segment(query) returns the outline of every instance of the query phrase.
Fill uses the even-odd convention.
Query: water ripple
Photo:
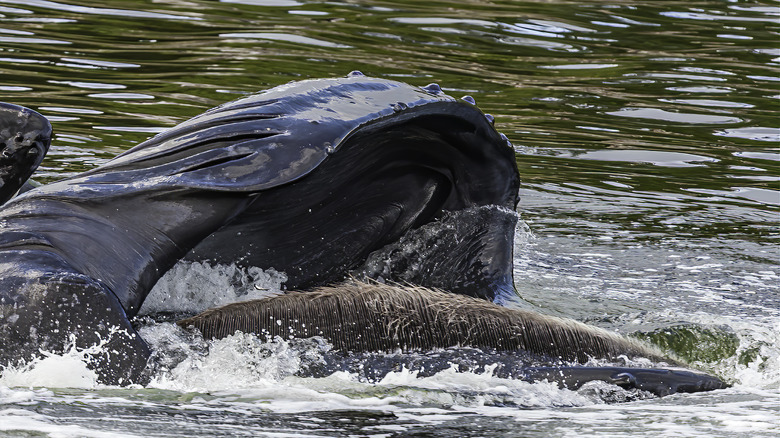
[[[227,33],[218,35],[222,38],[251,39],[260,39],[282,41],[323,47],[338,48],[351,48],[352,46],[330,42],[314,38],[291,34],[283,33],[255,33],[250,32],[246,33]]]
[[[145,18],[177,20],[200,20],[200,18],[162,13],[124,9],[118,9],[80,6],[43,0],[2,0],[6,3],[15,4],[21,4],[27,6],[85,14],[103,15],[124,17]]]
[[[638,108],[630,107],[616,111],[606,112],[605,114],[622,117],[637,118],[668,121],[677,123],[700,124],[731,124],[741,122],[741,119],[734,117],[676,112],[671,112],[656,108]]]
[[[715,135],[727,137],[733,137],[759,141],[780,142],[780,128],[758,127],[747,127],[743,128],[738,128],[728,129],[720,131],[716,131]]]

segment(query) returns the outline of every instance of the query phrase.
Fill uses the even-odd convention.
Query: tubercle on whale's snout
[[[436,83],[432,83],[427,85],[420,88],[426,92],[434,96],[443,95],[444,92],[440,85]],[[471,95],[466,95],[461,98],[461,100],[475,106],[477,105],[475,100]],[[499,132],[501,139],[505,141],[506,145],[511,148],[513,144],[505,134]],[[495,118],[493,115],[485,113],[484,115],[487,121],[493,126],[495,125]]]
[[[426,93],[432,96],[446,96],[442,87],[437,83],[431,83],[427,85],[418,87]],[[367,77],[360,71],[356,70],[349,73],[346,77],[349,78],[358,78]],[[461,100],[474,106],[477,106],[476,100],[470,95],[464,95]],[[506,145],[512,149],[513,144],[505,134],[499,132],[501,139],[505,141]],[[490,114],[484,114],[485,118],[491,125],[495,125],[495,117]],[[400,104],[394,104],[394,109],[406,109],[405,106]]]

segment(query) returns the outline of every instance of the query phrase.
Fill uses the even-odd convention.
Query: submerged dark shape
[[[348,78],[295,82],[217,107],[143,143],[92,171],[29,191],[0,208],[0,312],[0,364],[13,363],[39,354],[39,350],[62,351],[75,333],[77,346],[85,347],[105,338],[111,342],[95,365],[105,383],[137,381],[150,351],[129,323],[160,276],[182,258],[251,265],[287,272],[290,288],[314,287],[338,281],[362,264],[370,253],[398,240],[407,231],[445,216],[445,212],[485,205],[515,208],[519,181],[513,150],[475,106],[433,91],[383,79],[352,76]],[[511,266],[485,271],[485,282],[497,287],[486,291],[452,281],[454,291],[507,302],[513,293]],[[470,255],[475,259],[490,260],[492,256],[478,251],[499,251],[504,261],[511,250],[514,218],[501,231],[504,237]],[[120,333],[108,338],[108,327],[120,328]]]
[[[577,389],[589,381],[602,381],[616,385],[626,389],[637,389],[647,391],[659,396],[664,396],[676,393],[691,393],[728,388],[726,384],[719,379],[703,373],[680,369],[660,369],[644,368],[610,367],[559,366],[555,367],[532,367],[524,369],[523,380],[532,381],[541,381],[545,380],[558,383],[562,388]]]
[[[52,129],[47,119],[35,111],[19,106],[0,102],[0,205],[6,202],[18,192],[40,164],[48,150],[51,141]]]

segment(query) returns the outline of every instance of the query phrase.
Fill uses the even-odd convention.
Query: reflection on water
[[[245,435],[283,423],[290,434],[318,430],[309,425],[326,424],[327,434],[348,433],[339,418],[350,418],[350,434],[376,434],[416,430],[443,434],[480,424],[496,435],[524,432],[536,436],[580,436],[596,430],[618,435],[649,435],[647,424],[656,424],[661,432],[767,436],[779,411],[777,373],[770,370],[780,357],[778,227],[780,220],[780,57],[778,42],[780,11],[776,2],[741,1],[555,2],[521,1],[469,2],[233,0],[106,0],[98,5],[84,0],[0,0],[0,100],[30,106],[50,118],[57,133],[52,148],[36,178],[45,182],[92,168],[150,136],[211,107],[251,92],[302,78],[342,76],[353,70],[423,85],[436,81],[452,96],[472,95],[514,144],[523,181],[520,211],[530,229],[517,249],[517,287],[530,305],[629,333],[694,323],[727,327],[741,339],[736,356],[706,365],[749,387],[719,396],[702,396],[610,409],[598,407],[520,414],[480,400],[543,400],[532,406],[580,405],[594,402],[581,394],[569,397],[492,381],[509,389],[480,392],[478,380],[412,383],[405,379],[397,399],[391,389],[339,382],[318,392],[315,382],[293,383],[295,398],[316,393],[324,405],[338,400],[349,413],[330,412],[292,419],[278,413],[261,426],[247,425],[245,412],[267,415],[258,405],[285,396],[254,394],[244,412],[233,398],[219,398],[214,416],[207,415],[208,397],[191,403],[189,414],[212,424],[231,420],[238,426],[221,430]],[[11,402],[9,417],[24,430],[68,434],[51,419],[59,416],[83,418],[71,435],[92,435],[90,413],[59,412],[57,406],[70,395],[3,390],[0,384],[0,412]],[[127,414],[131,424],[156,410],[165,420],[174,416],[183,393],[164,394],[140,414]],[[141,392],[138,397],[122,392],[120,406],[131,411],[157,395]],[[92,409],[112,396],[85,394],[73,398]],[[669,409],[677,410],[686,403],[693,420],[667,420]],[[375,402],[378,419],[355,412]],[[37,415],[20,407],[25,403],[40,404]],[[186,424],[179,432],[196,433]]]

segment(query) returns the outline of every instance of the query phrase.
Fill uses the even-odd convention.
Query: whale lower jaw
[[[347,354],[374,352],[422,352],[457,347],[474,348],[486,352],[517,353],[535,365],[520,370],[517,377],[530,381],[555,381],[562,387],[575,389],[592,380],[604,381],[626,388],[636,388],[658,395],[665,395],[677,392],[694,392],[726,387],[718,378],[685,370],[610,367],[576,366],[593,360],[646,359],[666,367],[678,364],[650,346],[580,322],[501,306],[476,298],[410,285],[404,286],[352,281],[303,293],[293,292],[284,295],[233,304],[210,310],[178,322],[181,327],[195,327],[207,338],[223,338],[239,332],[256,334],[271,339],[278,337],[283,339],[321,337],[337,351]]]

